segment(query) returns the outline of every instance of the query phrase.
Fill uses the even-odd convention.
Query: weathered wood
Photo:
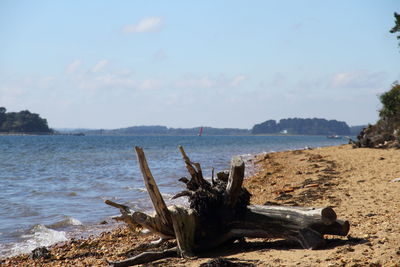
[[[163,239],[170,239],[175,237],[174,234],[173,229],[168,225],[163,224],[158,215],[155,215],[155,217],[153,217],[141,212],[134,212],[132,215],[133,220],[145,228],[149,230],[153,233],[157,234]]]
[[[212,168],[212,177],[211,175],[212,186],[215,186],[214,173],[215,170],[213,166]]]
[[[179,248],[178,253],[182,256],[191,256],[195,255],[195,250],[198,246],[196,243],[195,236],[199,226],[198,221],[194,212],[192,209],[186,209],[178,206],[174,206],[170,208],[171,219],[172,217],[173,227],[178,247]]]
[[[122,221],[125,222],[132,231],[135,231],[137,227],[138,223],[133,219],[132,215],[133,213],[128,206],[123,205],[112,201],[110,200],[105,200],[105,204],[115,207],[119,209],[121,213],[121,216],[117,216],[112,218],[118,221]]]
[[[173,229],[163,224],[159,218],[158,220],[158,215],[153,217],[141,212],[134,212],[127,206],[114,202],[110,200],[107,200],[104,202],[108,205],[118,208],[121,212],[121,216],[113,217],[115,220],[124,222],[128,225],[131,230],[136,230],[138,225],[140,225],[145,228],[156,234],[158,234],[161,238],[166,239],[170,239],[174,237]]]
[[[182,157],[185,163],[185,165],[189,173],[193,179],[197,180],[197,173],[194,167],[193,167],[189,158],[184,150],[185,149],[181,146],[178,147],[182,155]]]
[[[231,161],[231,168],[229,173],[228,182],[226,189],[227,197],[227,203],[226,203],[228,207],[233,208],[235,205],[237,201],[242,185],[244,177],[244,172],[245,166],[243,160],[239,157],[234,157]]]
[[[227,182],[229,177],[229,170],[227,170],[223,171],[217,172],[217,179],[221,181]]]
[[[186,208],[174,206],[167,208],[148,166],[144,153],[141,148],[135,147],[145,184],[157,214],[153,217],[143,213],[130,211],[128,207],[111,201],[106,201],[106,204],[119,208],[125,222],[139,224],[164,238],[177,238],[177,254],[181,256],[192,256],[202,251],[206,251],[238,239],[248,238],[283,238],[297,241],[303,248],[316,249],[325,246],[324,234],[330,234],[344,236],[349,233],[349,221],[338,220],[335,212],[331,207],[319,208],[255,205],[249,205],[250,195],[246,189],[242,187],[245,166],[243,161],[239,158],[232,158],[230,172],[217,172],[217,180],[212,174],[212,185],[203,178],[201,164],[191,162],[181,145],[179,147],[186,167],[191,176],[191,181],[184,177],[178,179],[186,184],[187,190],[177,194],[173,198],[189,196],[190,208]],[[120,264],[137,264],[137,257]],[[143,263],[151,261],[154,257],[149,257]],[[126,265],[113,265],[117,266],[128,266]]]
[[[349,230],[349,223],[345,221],[336,220],[336,214],[331,207],[321,208],[289,207],[279,206],[249,205],[248,210],[241,220],[234,221],[227,227],[235,238],[241,236],[248,237],[281,238],[292,239],[298,241],[304,248],[315,249],[324,245],[323,238],[323,234],[332,234],[346,236]]]
[[[131,258],[121,261],[109,262],[109,266],[116,267],[126,267],[134,265],[147,263],[150,262],[169,257],[173,257],[177,256],[177,249],[178,248],[175,247],[168,249],[158,252],[144,252]]]
[[[171,199],[176,199],[180,197],[187,196],[189,197],[193,195],[194,193],[192,191],[186,190],[184,191],[183,191],[173,196]]]
[[[172,226],[170,215],[167,207],[158,188],[153,176],[147,163],[147,161],[143,151],[141,147],[135,147],[136,152],[138,160],[143,177],[145,185],[149,194],[154,207],[158,216],[161,221],[161,223],[168,227]]]
[[[204,187],[210,184],[203,178],[202,170],[201,167],[199,163],[192,162],[185,152],[183,147],[180,144],[179,149],[181,153],[187,169],[192,178],[191,182],[195,184],[194,188],[198,187],[196,186]]]

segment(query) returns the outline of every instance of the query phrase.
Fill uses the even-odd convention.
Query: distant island
[[[349,127],[346,122],[334,120],[329,120],[317,118],[308,119],[298,118],[292,118],[282,119],[278,122],[274,120],[268,120],[259,124],[254,125],[251,130],[247,129],[231,128],[198,127],[190,128],[171,128],[164,126],[137,126],[115,129],[60,129],[56,132],[48,126],[46,119],[40,117],[38,114],[25,110],[18,112],[7,112],[6,108],[0,106],[0,134],[57,134],[80,135],[157,135],[178,136],[182,135],[193,136],[203,133],[205,135],[250,135],[273,134],[310,135],[353,135],[359,133],[365,126],[357,126]]]
[[[271,120],[266,121],[260,124],[256,124],[252,129],[226,128],[201,127],[188,128],[171,128],[164,126],[137,126],[115,129],[59,129],[58,132],[65,134],[74,134],[81,133],[87,135],[146,135],[191,136],[199,135],[201,128],[203,135],[247,135],[270,134],[274,135],[279,134],[308,135],[357,135],[364,126],[354,126],[350,127],[344,122],[334,120],[318,119],[317,118],[309,119],[290,118],[288,119],[283,119],[278,122]]]
[[[284,134],[305,135],[350,135],[351,131],[350,127],[346,123],[346,122],[334,120],[329,120],[317,118],[308,119],[296,118],[289,118],[287,119],[281,119],[278,123],[274,120],[269,120],[259,124],[254,125],[251,131],[252,134],[276,134],[280,133]]]
[[[259,124],[254,125],[251,130],[247,129],[231,128],[198,127],[190,128],[171,128],[164,126],[137,126],[115,129],[60,129],[56,132],[48,126],[46,119],[40,117],[38,114],[25,110],[18,112],[7,112],[6,108],[0,106],[0,134],[51,134],[84,135],[160,135],[177,136],[181,135],[194,136],[202,133],[205,135],[251,135],[274,134],[309,135],[354,135],[359,133],[365,126],[357,126],[349,127],[346,122],[334,120],[329,120],[318,118],[307,119],[299,118],[292,118],[282,119],[278,122],[274,120],[268,120]]]
[[[169,128],[165,126],[133,126],[131,127],[107,130],[103,129],[90,130],[88,129],[79,129],[68,131],[64,130],[59,132],[72,134],[77,133],[83,133],[86,135],[167,135],[174,136],[185,135],[190,136],[199,135],[201,128],[205,136],[206,135],[247,135],[251,134],[249,129],[227,128],[198,127],[190,128]]]
[[[0,133],[16,133],[39,134],[50,134],[54,132],[48,127],[47,120],[40,117],[38,114],[25,110],[18,112],[7,112],[6,108],[0,106]]]

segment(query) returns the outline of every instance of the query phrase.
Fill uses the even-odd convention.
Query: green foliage
[[[382,119],[389,118],[399,118],[400,116],[400,84],[396,81],[392,86],[391,90],[385,93],[380,96],[380,100],[383,106],[379,113],[379,114]]]
[[[1,131],[2,125],[3,123],[6,119],[6,109],[4,107],[0,107],[0,133]]]
[[[21,132],[26,133],[51,133],[52,131],[47,124],[47,120],[40,118],[39,114],[32,113],[27,110],[19,112],[11,112],[7,113],[5,107],[0,107],[0,132],[12,132],[17,133]]]
[[[382,108],[379,112],[380,118],[380,124],[386,124],[388,128],[395,129],[399,128],[400,124],[400,85],[398,82],[394,82],[390,90],[380,96],[380,100],[382,104]]]
[[[400,39],[400,14],[399,14],[395,12],[394,14],[395,20],[395,25],[390,31],[390,33],[399,33],[396,37],[398,38],[396,39]],[[399,45],[400,47],[400,42]]]

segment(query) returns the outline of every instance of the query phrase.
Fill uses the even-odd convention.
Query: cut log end
[[[234,207],[236,203],[240,193],[244,177],[244,173],[245,167],[243,160],[239,157],[234,157],[231,161],[231,167],[228,179],[228,183],[226,188],[227,198],[227,206],[232,208],[233,207]]]
[[[326,207],[321,210],[321,217],[323,222],[328,225],[336,221],[337,219],[337,215],[335,211],[330,207]]]

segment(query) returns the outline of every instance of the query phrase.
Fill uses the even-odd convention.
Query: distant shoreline
[[[66,136],[82,136],[86,134],[80,133],[45,133],[47,132],[39,133],[21,132],[0,132],[0,136],[53,136],[57,135]]]
[[[0,133],[0,136],[137,136],[155,136],[159,137],[166,136],[185,136],[183,137],[193,136],[200,137],[198,138],[209,136],[266,136],[294,136],[292,137],[301,136],[320,136],[327,137],[327,135],[318,135],[296,134],[278,134],[280,133],[274,134],[203,134],[202,136],[198,136],[193,134],[98,134],[76,133]],[[339,135],[339,138],[347,138],[353,136],[351,135],[349,136]]]

